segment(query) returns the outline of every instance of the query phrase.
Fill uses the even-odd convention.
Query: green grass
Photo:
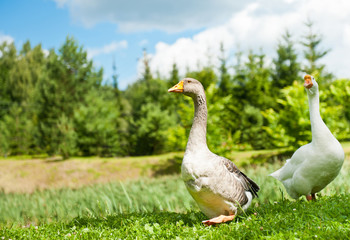
[[[111,213],[150,212],[155,210],[159,211],[164,210],[181,212],[196,206],[194,202],[187,192],[183,183],[178,176],[170,176],[156,179],[151,179],[143,178],[136,181],[110,183],[108,184],[101,184],[75,189],[68,189],[37,191],[32,194],[13,194],[0,193],[0,222],[4,224],[18,223],[24,225],[31,223],[37,224],[46,223],[53,221],[69,220],[78,216],[104,216]]]
[[[115,214],[108,214],[104,217],[80,217],[67,222],[56,222],[38,226],[19,227],[15,226],[1,229],[0,234],[5,239],[118,239],[259,239],[350,239],[350,210],[347,206],[350,201],[350,195],[340,195],[331,197],[323,197],[314,202],[281,200],[272,204],[266,204],[250,209],[244,214],[236,218],[233,222],[205,228],[200,222],[206,217],[198,211],[190,211],[183,213],[177,213],[165,211],[158,211],[150,213]]]
[[[319,199],[315,202],[306,202],[303,198],[297,201],[289,199],[281,183],[267,175],[282,166],[281,161],[276,163],[250,166],[242,169],[245,173],[257,182],[261,187],[259,198],[254,200],[251,208],[245,213],[237,217],[233,222],[215,227],[204,227],[200,222],[206,218],[200,211],[188,193],[179,175],[166,176],[155,178],[142,178],[138,180],[105,184],[98,184],[73,190],[69,189],[37,191],[31,194],[7,194],[0,191],[0,238],[9,239],[254,239],[258,238],[265,239],[350,239],[350,210],[348,206],[350,201],[350,162],[348,157],[340,174],[334,181],[321,192]]]

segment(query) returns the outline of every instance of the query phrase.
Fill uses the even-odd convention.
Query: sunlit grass
[[[57,190],[53,190],[37,191],[31,194],[10,194],[0,193],[0,221],[4,223],[17,222],[21,224],[47,222],[61,220],[68,220],[78,216],[102,216],[113,213],[147,212],[167,210],[180,212],[195,206],[184,185],[177,175],[176,177],[165,177],[157,179],[141,179],[136,181],[124,182],[118,182],[106,184],[98,184],[73,190],[68,188]]]
[[[37,191],[31,194],[12,194],[0,193],[0,220],[3,224],[16,223],[20,224],[37,223],[41,223],[64,220],[68,220],[78,216],[90,216],[101,217],[111,214],[122,214],[136,212],[142,212],[147,213],[163,211],[178,212],[185,212],[189,210],[198,210],[196,205],[188,193],[179,175],[172,175],[153,179],[143,178],[135,181],[117,182],[105,184],[98,184],[77,189],[68,189]],[[258,206],[265,203],[273,203],[283,198],[290,199],[284,189],[283,185],[268,175],[272,172],[280,167],[282,163],[278,162],[273,164],[267,164],[242,168],[243,171],[260,185],[259,198],[254,200],[253,205]],[[350,190],[350,164],[348,159],[344,165],[340,174],[334,181],[321,192],[321,195],[326,195],[330,196],[340,194],[347,194]]]
[[[350,210],[347,206],[350,200],[350,196],[341,194],[333,197],[323,197],[315,202],[279,200],[271,204],[270,203],[251,208],[245,213],[235,218],[233,222],[222,224],[216,227],[205,227],[201,222],[205,217],[200,211],[188,211],[184,213],[179,213],[164,211],[122,214],[111,213],[104,216],[85,216],[66,221],[62,221],[36,226],[13,226],[0,229],[0,236],[4,239],[127,239],[279,239],[349,239],[350,233]]]
[[[164,176],[155,178],[142,178],[134,180],[104,184],[97,184],[76,189],[65,188],[58,190],[35,191],[31,194],[7,194],[0,191],[0,237],[7,239],[61,239],[68,238],[91,239],[201,239],[254,239],[258,238],[269,239],[347,239],[350,235],[350,210],[348,206],[350,199],[350,161],[349,154],[350,144],[345,144],[344,148],[347,153],[347,158],[339,176],[319,194],[317,202],[307,202],[302,198],[296,201],[289,198],[282,184],[268,175],[282,166],[284,162],[278,161],[271,163],[246,165],[240,169],[260,185],[259,198],[254,200],[252,206],[244,213],[237,217],[233,222],[215,227],[206,228],[200,222],[206,218],[199,210],[197,206],[187,191],[179,175]]]

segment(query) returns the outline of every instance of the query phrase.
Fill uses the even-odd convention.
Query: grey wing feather
[[[258,197],[257,191],[258,192],[260,188],[253,180],[252,180],[239,170],[235,164],[229,160],[225,158],[222,158],[227,169],[227,170],[233,174],[239,179],[243,186],[245,190],[249,191],[251,192],[253,196]]]

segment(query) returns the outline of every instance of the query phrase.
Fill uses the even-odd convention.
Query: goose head
[[[204,93],[204,89],[202,85],[198,80],[191,78],[184,78],[184,79],[180,81],[180,82],[168,90],[168,92],[182,93],[193,98],[198,95],[200,95]]]
[[[304,86],[308,94],[314,95],[318,90],[318,85],[316,81],[313,76],[309,75],[305,75],[304,78]]]

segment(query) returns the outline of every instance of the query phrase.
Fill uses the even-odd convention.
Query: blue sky
[[[30,1],[22,0],[14,0],[10,1],[0,1],[0,35],[10,36],[14,40],[18,50],[26,40],[30,40],[32,46],[41,43],[44,49],[59,48],[64,42],[67,35],[72,36],[86,49],[97,52],[103,52],[92,57],[96,67],[104,67],[105,80],[111,79],[113,59],[115,60],[119,77],[122,82],[122,87],[125,88],[128,82],[134,81],[137,77],[137,60],[143,56],[143,48],[147,48],[147,51],[152,52],[156,43],[160,41],[172,43],[180,37],[185,37],[193,35],[197,31],[184,31],[180,33],[169,33],[157,30],[141,31],[137,31],[128,33],[118,32],[116,23],[104,22],[99,23],[94,26],[86,26],[72,18],[67,7],[59,7],[55,1],[43,0],[34,0]],[[122,44],[118,47],[119,42],[127,42],[126,46]],[[111,50],[101,50],[106,47],[110,46]],[[113,42],[116,47],[113,48]]]
[[[59,48],[65,40],[66,36],[73,36],[88,52],[96,67],[104,67],[104,80],[111,79],[113,59],[115,59],[120,88],[124,89],[137,78],[141,68],[139,62],[142,57],[142,49],[147,48],[151,62],[151,68],[166,77],[173,63],[177,63],[183,75],[187,69],[194,70],[208,63],[208,56],[216,57],[219,53],[219,43],[223,42],[230,60],[238,49],[246,52],[250,49],[258,52],[261,48],[269,57],[274,57],[275,47],[282,33],[287,29],[293,34],[297,43],[305,32],[303,24],[308,17],[315,22],[315,30],[324,37],[322,48],[332,50],[323,60],[327,65],[329,70],[339,77],[350,77],[350,69],[347,65],[350,61],[350,5],[348,0],[250,0],[245,1],[215,0],[191,1],[185,0],[170,1],[150,0],[146,1],[136,0],[22,0],[2,1],[0,3],[0,41],[14,41],[18,49],[28,39],[33,46],[41,43],[44,49]],[[215,60],[209,64],[217,65]]]

